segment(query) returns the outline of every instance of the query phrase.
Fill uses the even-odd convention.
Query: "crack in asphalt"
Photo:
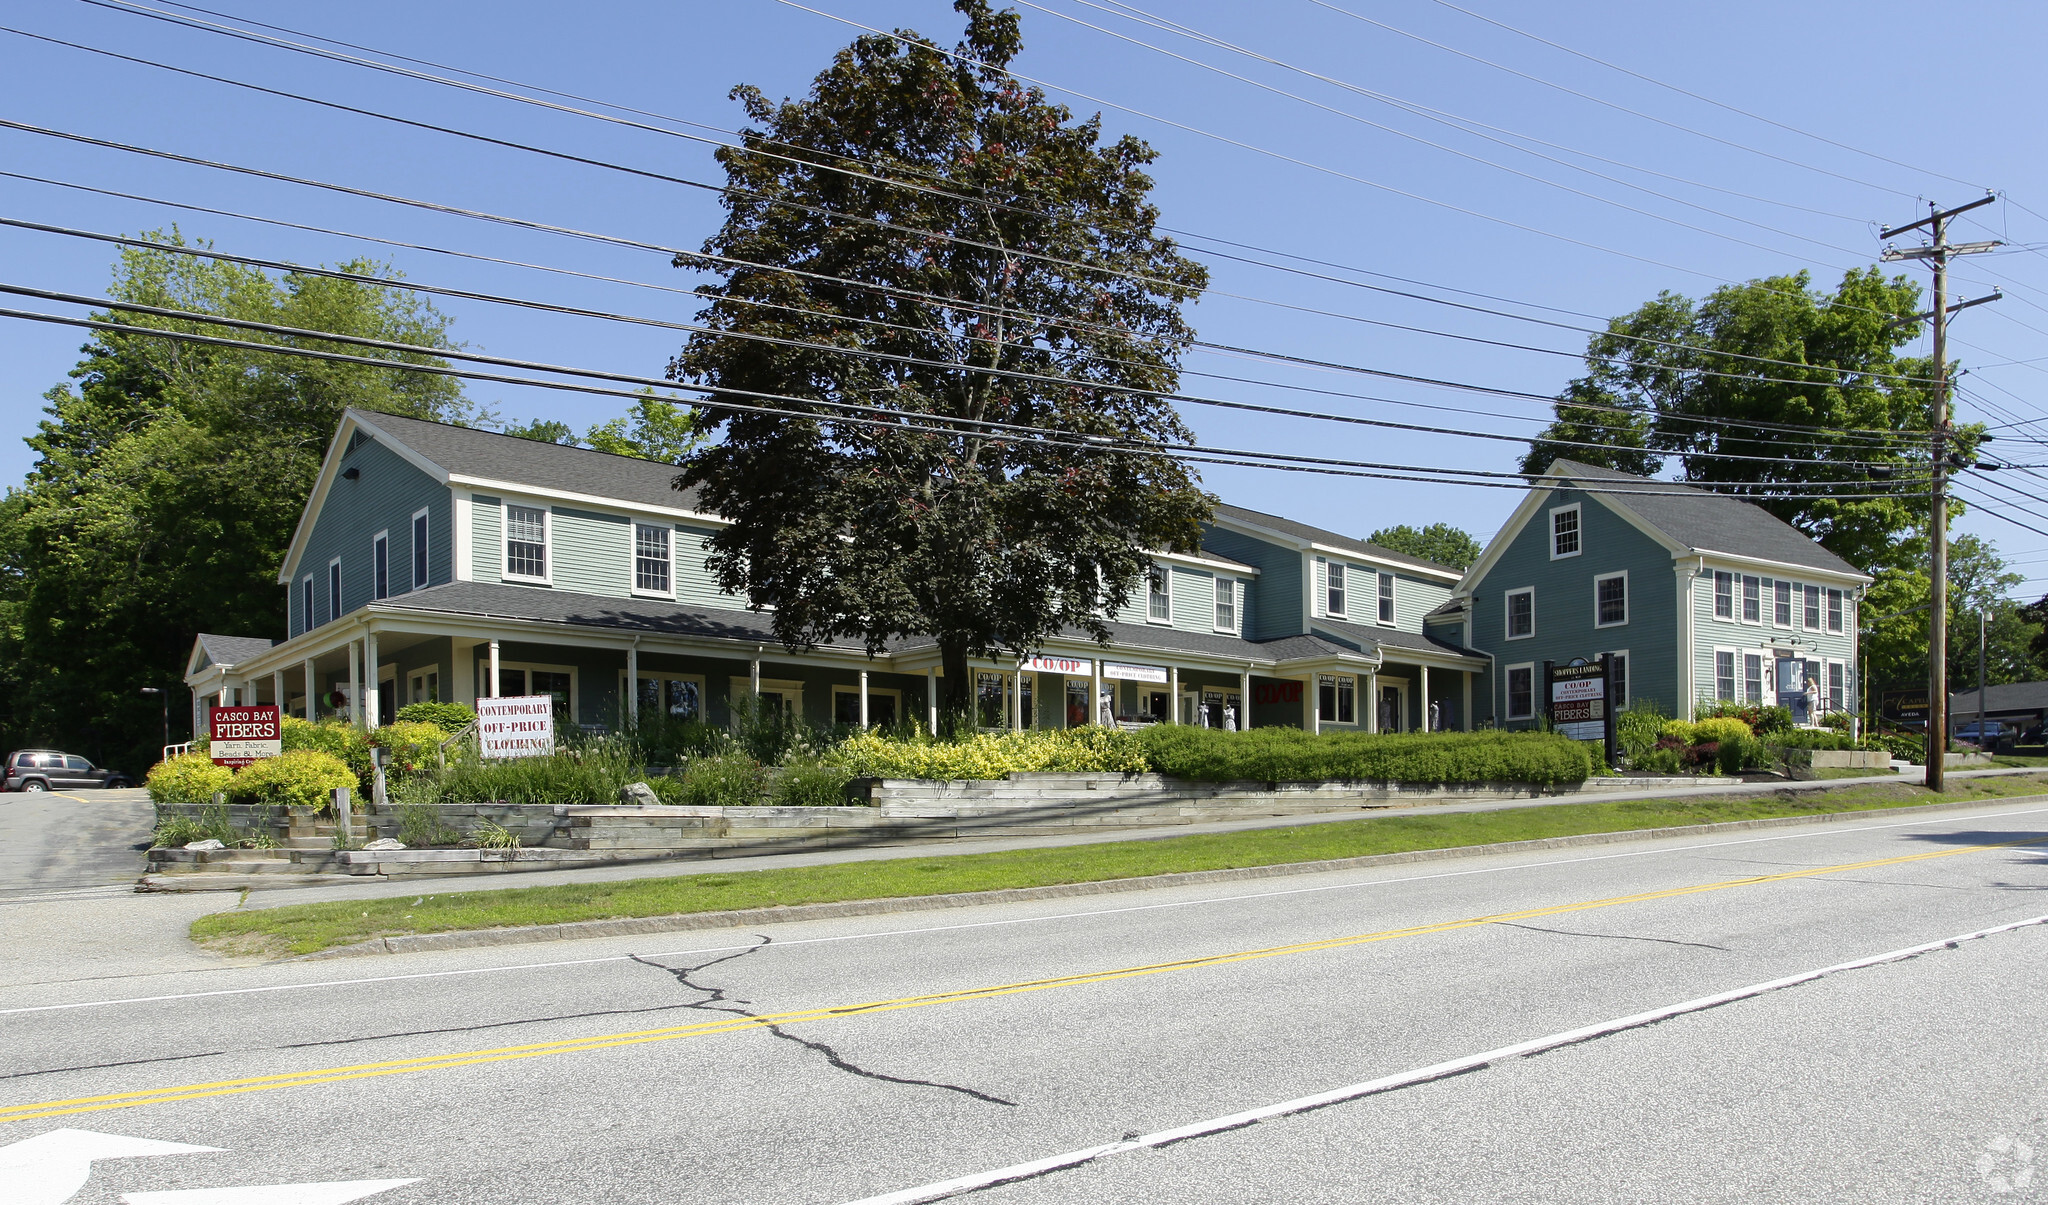
[[[1495,925],[1542,933],[1568,936],[1651,942],[1710,949],[1728,953],[1728,947],[1712,944],[1634,935],[1594,933],[1554,929],[1502,921],[1494,921]]]
[[[693,981],[692,976],[722,963],[749,956],[772,944],[772,937],[760,934],[761,942],[745,950],[686,967],[673,967],[635,954],[627,955],[634,961],[669,974],[684,988],[703,994],[704,999],[680,1007],[713,1011],[755,1019],[763,1015],[742,1007],[754,1003],[729,996],[724,989]],[[1015,1108],[1017,1103],[968,1087],[935,1081],[895,1076],[863,1068],[849,1061],[828,1044],[796,1035],[774,1023],[762,1022],[759,1027],[779,1039],[797,1044],[822,1056],[833,1068],[859,1077],[907,1086],[933,1088],[957,1093],[988,1103]]]

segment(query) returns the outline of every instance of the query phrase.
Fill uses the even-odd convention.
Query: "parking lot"
[[[143,788],[0,794],[0,899],[51,893],[122,889],[132,884],[141,874],[153,824],[153,811]]]

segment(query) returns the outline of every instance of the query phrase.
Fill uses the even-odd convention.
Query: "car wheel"
[[[31,779],[23,782],[19,789],[22,793],[40,793],[49,790],[48,786],[44,781]]]

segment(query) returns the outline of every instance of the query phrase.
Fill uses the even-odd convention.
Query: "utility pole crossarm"
[[[1927,217],[1913,223],[1883,231],[1879,234],[1880,239],[1888,240],[1902,234],[1933,223],[1938,225],[1946,222],[1950,218],[1989,204],[1998,199],[1996,193],[1991,193],[1980,199],[1946,211],[1936,210]]]

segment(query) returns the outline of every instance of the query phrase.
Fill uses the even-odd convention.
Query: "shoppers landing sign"
[[[478,720],[480,756],[486,760],[551,755],[555,750],[554,723],[554,697],[550,695],[480,698],[475,703]]]
[[[247,765],[257,760],[280,756],[281,750],[280,711],[276,705],[209,707],[209,755],[215,764],[236,767]]]

